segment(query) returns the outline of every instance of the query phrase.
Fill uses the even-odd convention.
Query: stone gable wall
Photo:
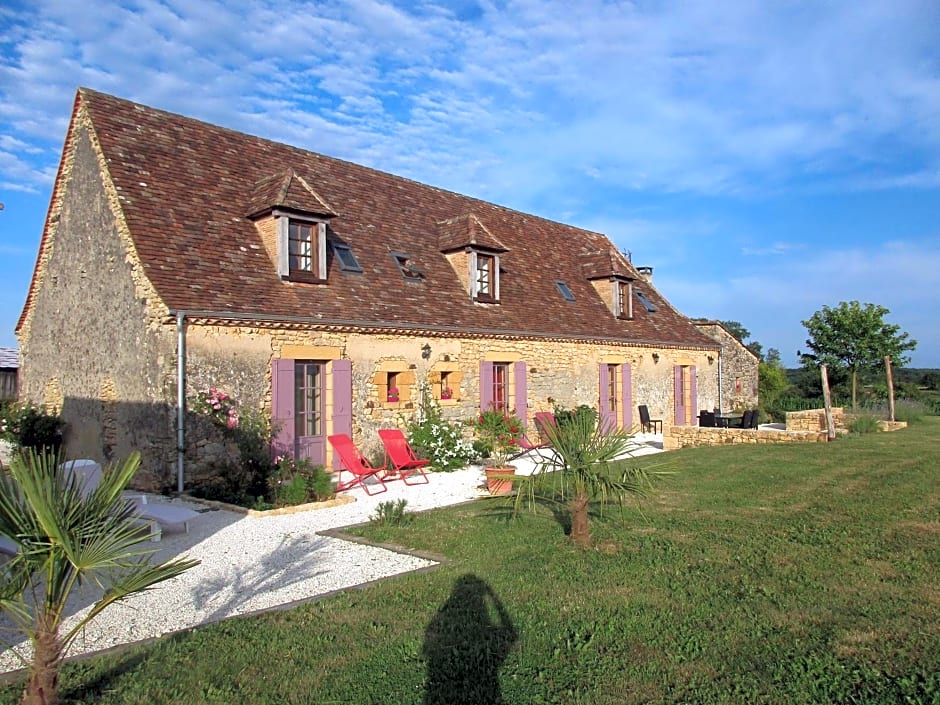
[[[154,303],[141,281],[137,261],[127,247],[114,214],[113,200],[101,175],[97,153],[88,130],[80,127],[74,135],[74,154],[62,176],[62,199],[48,237],[53,240],[37,274],[38,285],[28,322],[20,336],[23,364],[21,371],[21,399],[56,407],[66,420],[66,452],[72,457],[87,457],[103,462],[127,456],[135,448],[143,454],[141,478],[147,486],[166,473],[167,447],[175,449],[175,433],[173,424],[175,344],[172,332],[154,324]]]
[[[721,344],[722,388],[722,410],[742,410],[746,408],[756,408],[758,404],[758,359],[720,325],[716,323],[704,324],[698,322],[697,327]]]

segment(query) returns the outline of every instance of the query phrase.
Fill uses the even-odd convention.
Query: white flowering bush
[[[418,418],[408,424],[407,433],[408,441],[419,456],[430,460],[430,466],[436,470],[449,471],[464,467],[474,460],[477,456],[472,444],[463,438],[462,427],[443,418],[440,409],[427,394],[422,394],[422,401],[418,413]]]

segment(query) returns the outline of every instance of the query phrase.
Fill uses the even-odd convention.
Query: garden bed
[[[214,508],[242,514],[252,517],[260,518],[272,516],[288,515],[301,512],[332,508],[356,502],[354,495],[342,494],[328,500],[281,507],[265,510],[258,510],[214,500],[203,499],[189,495],[183,495],[184,498],[190,501]]]

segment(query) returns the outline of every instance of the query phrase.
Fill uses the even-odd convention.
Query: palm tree
[[[0,479],[0,533],[17,543],[19,550],[0,573],[0,608],[8,614],[17,631],[27,636],[33,651],[22,701],[26,705],[51,705],[58,702],[57,679],[67,649],[85,625],[112,604],[176,576],[199,563],[195,560],[177,559],[156,565],[147,560],[153,550],[139,546],[148,536],[148,531],[135,516],[133,505],[120,495],[138,468],[141,456],[137,452],[105,470],[101,483],[89,492],[75,475],[63,471],[57,456],[26,450],[18,453]],[[75,586],[88,582],[98,586],[104,592],[87,614],[63,633],[61,629],[67,602]]]
[[[529,506],[534,506],[536,499],[558,504],[570,515],[571,524],[570,537],[576,545],[587,548],[592,545],[589,520],[589,509],[592,501],[597,500],[604,504],[614,499],[622,504],[628,496],[643,496],[650,485],[649,473],[633,464],[630,452],[634,442],[629,432],[618,429],[606,429],[599,423],[596,411],[586,406],[574,412],[558,417],[556,423],[547,425],[545,429],[550,450],[543,453],[543,461],[532,476],[522,478],[522,489],[516,496],[514,509],[519,510],[527,498]]]

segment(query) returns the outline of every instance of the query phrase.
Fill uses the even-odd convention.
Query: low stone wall
[[[893,421],[895,422],[880,420],[879,425],[882,431],[896,431],[908,427],[908,422],[900,421]]]
[[[827,427],[824,409],[814,409],[786,413],[786,431],[826,431]],[[832,412],[835,429],[838,431],[846,428],[844,408],[840,407],[833,407]]]
[[[665,429],[663,444],[664,450],[673,450],[681,448],[735,444],[753,444],[827,442],[827,435],[826,431],[794,431],[743,429],[685,426],[672,426]]]

